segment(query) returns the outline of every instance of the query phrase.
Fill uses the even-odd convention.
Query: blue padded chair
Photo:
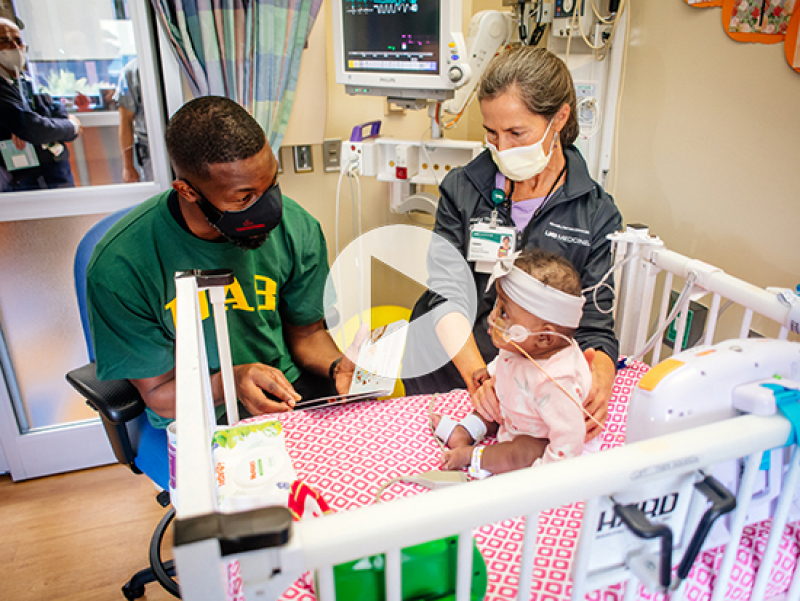
[[[86,272],[95,245],[115,222],[129,212],[130,207],[106,216],[89,229],[78,245],[74,263],[74,275],[77,299],[90,363],[68,373],[65,378],[86,400],[88,405],[98,412],[117,460],[131,469],[135,473],[148,475],[161,489],[156,499],[164,507],[169,506],[169,469],[166,431],[152,428],[145,414],[145,404],[135,387],[127,380],[100,381],[97,377],[93,344],[89,325],[86,292]],[[168,526],[174,517],[174,509],[170,508],[159,523],[152,537],[149,551],[150,567],[138,572],[122,587],[123,595],[130,600],[144,596],[144,585],[157,580],[172,595],[179,597],[178,586],[173,577],[175,572],[172,560],[164,563],[161,559],[161,542]]]

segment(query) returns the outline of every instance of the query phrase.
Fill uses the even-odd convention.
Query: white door
[[[104,215],[137,203],[169,187],[169,171],[163,140],[164,121],[154,36],[150,28],[149,3],[137,0],[14,0],[15,17],[25,26],[20,33],[28,47],[28,69],[35,92],[48,92],[81,121],[84,130],[77,140],[67,145],[75,187],[1,192],[0,197],[0,445],[0,470],[6,467],[16,481],[115,461],[100,420],[63,378],[66,372],[88,361],[73,284],[72,265],[77,243],[90,226]],[[113,98],[123,68],[135,57],[138,63],[149,153],[152,164],[152,176],[139,171],[139,183],[124,183],[124,142],[120,136],[120,122],[125,116]],[[48,185],[43,179],[35,185]]]

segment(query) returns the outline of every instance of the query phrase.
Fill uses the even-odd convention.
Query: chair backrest
[[[67,380],[90,400],[90,404],[99,412],[114,452],[120,463],[127,465],[136,473],[144,473],[164,490],[168,487],[169,472],[166,431],[152,428],[143,410],[144,406],[135,388],[125,380],[102,382],[98,381],[92,364],[68,373]],[[96,244],[111,227],[115,223],[130,211],[131,207],[109,214],[91,227],[78,244],[74,262],[74,276],[76,292],[85,340],[90,362],[94,363],[95,357],[88,316],[86,289],[87,268]],[[88,368],[89,375],[80,372]]]
[[[92,226],[83,237],[79,243],[76,251],[74,263],[74,277],[76,293],[85,341],[90,361],[94,361],[95,357],[89,322],[86,295],[86,273],[94,248],[97,243],[113,224],[130,211],[134,207],[128,207],[104,217]]]

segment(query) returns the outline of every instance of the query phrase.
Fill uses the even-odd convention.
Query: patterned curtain
[[[151,0],[159,21],[167,35],[181,67],[195,96],[216,95],[228,97],[243,105],[265,129],[272,149],[280,146],[287,126],[294,98],[302,52],[323,0]]]

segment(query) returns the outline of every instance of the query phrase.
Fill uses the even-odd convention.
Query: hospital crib
[[[469,600],[473,568],[473,530],[486,524],[524,515],[527,524],[536,524],[541,512],[585,500],[581,538],[572,561],[571,599],[583,599],[588,592],[622,582],[624,599],[635,599],[645,587],[671,599],[685,598],[682,583],[703,540],[693,533],[733,507],[718,484],[723,481],[737,493],[736,509],[715,521],[711,532],[728,539],[713,589],[712,601],[724,600],[742,529],[760,512],[772,518],[772,528],[749,596],[753,599],[764,599],[773,559],[793,503],[800,467],[796,443],[783,450],[793,428],[783,415],[745,415],[729,406],[723,408],[724,419],[703,417],[704,395],[688,392],[686,420],[667,419],[662,425],[667,433],[582,457],[353,510],[293,523],[285,511],[259,510],[228,516],[217,515],[209,437],[214,418],[196,401],[208,393],[203,375],[204,355],[194,302],[203,278],[176,278],[178,301],[178,422],[195,426],[181,426],[177,453],[177,477],[180,501],[174,553],[184,599],[224,599],[230,595],[228,564],[236,559],[246,600],[278,599],[303,572],[312,571],[318,600],[336,599],[334,565],[384,553],[386,600],[401,600],[402,548],[458,534],[458,559],[454,599]],[[690,330],[690,300],[701,294],[711,294],[705,329],[698,343],[731,352],[720,340],[762,334],[792,346],[798,331],[798,305],[788,292],[760,289],[704,263],[670,251],[644,229],[615,234],[617,277],[617,319],[622,355],[646,357],[660,374],[663,329],[673,323],[673,351],[680,359],[685,332]],[[646,507],[647,501],[684,498],[672,522],[655,519],[641,538],[623,527],[617,540],[599,536],[593,524],[625,521],[626,508]],[[517,599],[530,599],[538,530],[526,527],[518,574]],[[750,383],[775,370],[767,363],[751,373],[743,369],[720,384],[723,390]],[[787,391],[799,377],[800,358],[779,357],[790,366],[782,369]],[[800,600],[800,577],[794,576],[784,598]],[[767,477],[762,469],[766,455],[774,461]],[[775,361],[768,350],[764,363]],[[676,300],[673,288],[682,289]]]

